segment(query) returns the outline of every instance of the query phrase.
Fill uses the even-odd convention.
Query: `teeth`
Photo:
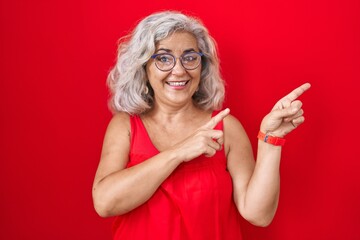
[[[169,82],[167,83],[171,86],[185,86],[186,82]]]

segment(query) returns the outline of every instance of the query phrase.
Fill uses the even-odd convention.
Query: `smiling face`
[[[154,59],[150,59],[146,66],[147,77],[154,91],[154,104],[163,104],[171,106],[183,106],[188,104],[192,104],[192,97],[199,85],[201,72],[201,64],[196,69],[190,70],[186,70],[182,65],[179,58],[182,54],[193,51],[199,52],[196,38],[191,34],[187,32],[176,32],[168,37],[158,42],[155,54],[166,53],[172,54],[176,59],[176,65],[171,71],[161,71],[156,67]]]

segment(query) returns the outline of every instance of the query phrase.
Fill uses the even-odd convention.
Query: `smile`
[[[190,81],[181,81],[177,82],[174,81],[170,82],[166,82],[168,85],[173,86],[184,86]]]

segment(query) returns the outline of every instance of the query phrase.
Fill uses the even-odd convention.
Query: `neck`
[[[165,122],[168,124],[182,122],[178,120],[191,118],[200,112],[204,112],[203,111],[197,107],[192,102],[190,103],[182,106],[178,106],[174,107],[174,106],[163,105],[157,104],[155,103],[153,108],[143,116],[151,118],[157,121],[158,123]]]

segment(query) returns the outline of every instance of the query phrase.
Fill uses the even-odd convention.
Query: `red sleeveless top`
[[[226,159],[224,150],[220,150],[212,157],[201,156],[189,162],[183,163],[165,180],[148,201],[130,212],[116,217],[113,227],[115,240],[236,240],[241,240],[240,221],[240,216],[233,200],[233,193],[231,176],[226,168]],[[131,128],[131,148],[127,167],[134,166],[159,153],[151,141],[144,125],[139,116],[130,116]],[[223,123],[219,122],[215,129],[223,130]]]

